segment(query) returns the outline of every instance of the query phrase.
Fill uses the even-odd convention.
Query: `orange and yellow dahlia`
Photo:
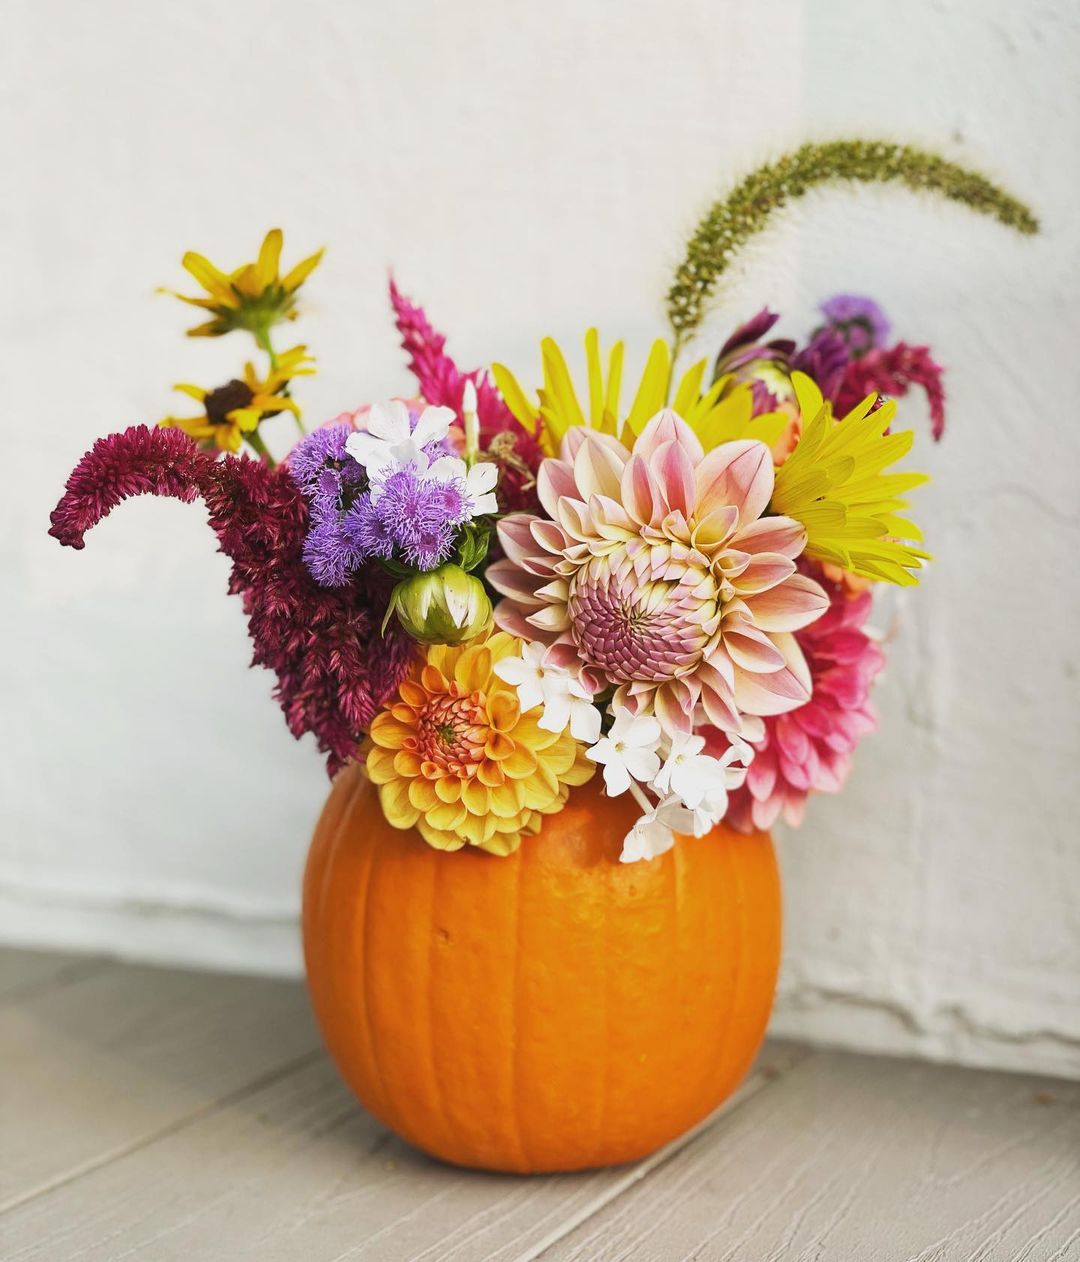
[[[514,852],[524,837],[538,833],[543,815],[560,811],[570,787],[585,783],[596,770],[570,732],[548,732],[538,725],[541,707],[522,712],[515,689],[495,675],[493,667],[502,659],[520,654],[521,641],[506,633],[496,633],[465,646],[432,646],[399,687],[397,696],[371,724],[367,772],[379,789],[381,806],[389,822],[400,829],[416,827],[427,842],[440,850],[457,850],[467,843],[502,856]]]

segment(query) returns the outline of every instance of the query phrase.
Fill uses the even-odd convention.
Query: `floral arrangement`
[[[100,439],[72,473],[49,532],[71,548],[124,498],[141,493],[203,500],[249,622],[255,663],[271,668],[290,731],[313,734],[332,774],[349,760],[362,760],[388,820],[448,852],[467,845],[509,855],[595,773],[610,795],[631,794],[642,810],[624,842],[623,860],[646,860],[723,822],[743,832],[801,820],[809,795],[841,789],[857,742],[876,725],[869,691],[885,660],[869,621],[877,585],[914,585],[929,556],[906,505],[924,475],[900,467],[915,434],[894,428],[898,400],[916,386],[926,394],[934,440],[945,431],[943,371],[926,346],[893,340],[888,318],[873,299],[844,293],[822,302],[819,322],[802,344],[775,332],[780,317],[765,308],[680,374],[676,364],[738,248],[784,203],[827,181],[893,181],[942,194],[1027,233],[1037,229],[1030,211],[984,179],[932,155],[891,144],[842,142],[805,148],[750,175],[702,219],[667,296],[671,340],[656,339],[632,393],[624,390],[624,343],[602,352],[597,330],[586,332],[580,393],[563,350],[549,338],[540,343],[540,385],[500,364],[462,371],[446,351],[446,339],[391,281],[390,303],[416,385],[411,395],[350,410],[306,432],[294,388],[315,366],[304,345],[278,351],[274,337],[298,315],[300,291],[321,260],[321,250],[280,275],[281,231],[269,232],[255,261],[227,273],[192,252],[182,262],[203,292],[181,298],[209,316],[190,336],[251,335],[260,361],[217,388],[179,385],[197,411]],[[264,426],[288,414],[301,435],[279,463],[264,440]]]

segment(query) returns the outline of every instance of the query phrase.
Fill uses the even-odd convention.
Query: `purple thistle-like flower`
[[[402,469],[389,476],[383,485],[376,510],[390,537],[408,562],[424,570],[433,568],[448,558],[453,549],[456,528],[468,514],[464,488],[455,482],[445,483],[421,478],[413,469]]]
[[[851,355],[856,358],[882,345],[890,333],[891,325],[880,306],[869,297],[851,294],[838,294],[822,303],[819,308],[826,319],[828,328],[834,331],[845,340]]]
[[[359,553],[366,557],[382,559],[392,558],[395,544],[386,523],[382,519],[369,494],[364,494],[345,515],[342,522],[342,528],[346,536]]]
[[[314,513],[312,520],[312,525],[305,540],[302,553],[304,562],[315,581],[324,587],[341,587],[348,583],[356,568],[363,559],[363,555],[343,527],[342,517],[335,511]]]
[[[297,485],[318,512],[340,507],[351,492],[361,488],[365,479],[364,470],[346,449],[346,442],[353,429],[346,423],[336,423],[319,429],[304,437],[289,454],[286,466]]]

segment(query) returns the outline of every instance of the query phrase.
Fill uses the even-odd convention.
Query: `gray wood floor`
[[[347,1094],[322,1052],[300,985],[0,949],[0,1259],[130,1259],[332,1262],[413,1259],[428,1262],[544,1262],[853,1260],[1064,1262],[1080,1258],[1080,1084],[807,1049],[787,1044],[770,1044],[736,1098],[692,1135],[638,1166],[574,1176],[519,1178],[479,1175],[444,1167],[406,1147],[371,1120]]]

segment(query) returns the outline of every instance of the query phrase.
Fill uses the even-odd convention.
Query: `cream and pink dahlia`
[[[794,825],[801,824],[809,792],[839,792],[850,769],[852,754],[859,740],[876,727],[876,716],[869,700],[870,685],[884,664],[884,655],[864,629],[873,599],[868,591],[852,599],[842,584],[820,577],[830,596],[830,608],[821,618],[797,634],[812,677],[812,698],[806,705],[790,713],[765,719],[763,737],[752,742],[756,750],[743,785],[731,793],[726,823],[743,831],[771,828],[780,817]],[[710,752],[716,753],[727,741],[709,743]]]
[[[810,697],[810,675],[794,633],[821,615],[829,601],[819,584],[795,568],[806,539],[804,528],[789,517],[763,516],[772,494],[774,474],[769,448],[757,441],[728,442],[706,453],[693,431],[672,411],[663,411],[646,426],[631,448],[598,431],[576,426],[564,436],[560,458],[544,460],[538,476],[538,496],[549,519],[516,513],[501,520],[497,531],[506,557],[486,572],[491,583],[504,597],[494,612],[498,625],[522,638],[546,643],[548,662],[570,670],[593,695],[614,688],[614,703],[636,713],[654,713],[668,732],[686,732],[703,720],[730,733],[743,730],[743,717],[781,714],[804,704]]]

